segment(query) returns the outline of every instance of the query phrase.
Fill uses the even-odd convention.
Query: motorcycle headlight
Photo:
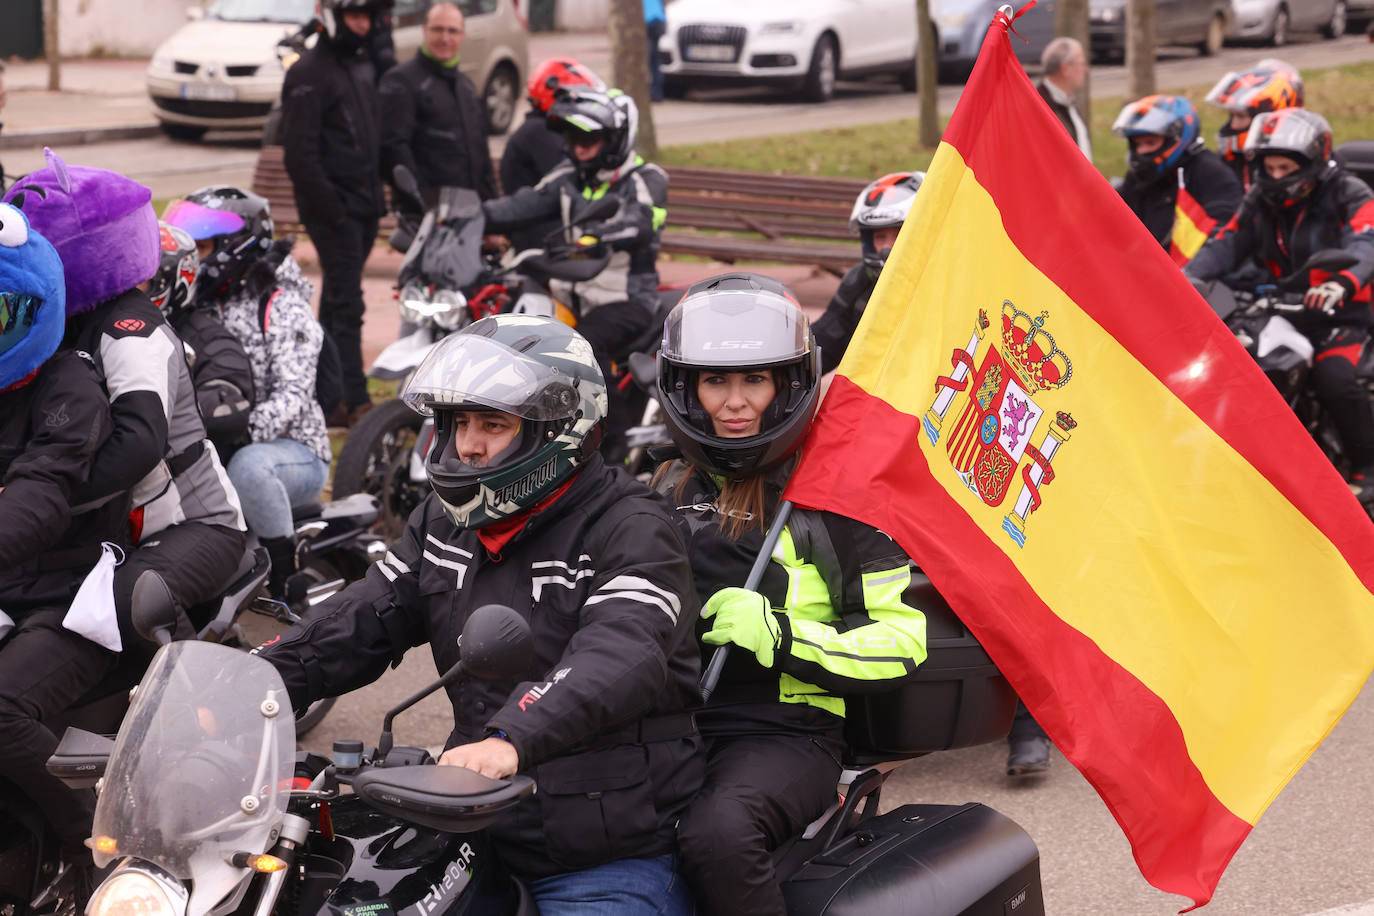
[[[184,889],[177,885],[141,870],[125,870],[116,872],[102,883],[91,897],[85,916],[124,916],[131,913],[140,916],[185,916],[188,899]]]
[[[467,305],[467,299],[462,292],[444,289],[436,292],[432,301],[434,322],[441,328],[448,331],[456,330],[470,322],[470,315]]]
[[[404,321],[421,326],[427,326],[430,320],[429,316],[430,308],[429,296],[423,288],[413,284],[409,284],[402,289],[399,298],[399,307],[401,316]]]

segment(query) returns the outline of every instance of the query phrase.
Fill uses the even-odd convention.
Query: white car
[[[677,0],[666,7],[666,30],[658,45],[666,95],[681,96],[688,88],[753,85],[772,85],[799,92],[809,100],[824,101],[832,97],[837,80],[877,74],[896,74],[908,90],[915,88],[916,25],[915,4],[909,0]]]
[[[279,95],[285,71],[277,47],[279,40],[294,33],[315,14],[316,0],[215,0],[203,11],[197,7],[188,8],[190,21],[156,49],[146,73],[146,86],[163,131],[176,138],[197,139],[210,129],[262,129]],[[527,70],[527,29],[512,0],[459,0],[466,17],[467,36],[461,48],[461,69],[485,96],[490,132],[506,131],[522,98],[522,81]],[[420,42],[420,24],[432,0],[398,0],[393,8],[394,36],[398,60],[410,59]]]

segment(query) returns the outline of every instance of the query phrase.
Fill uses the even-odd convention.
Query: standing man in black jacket
[[[542,916],[688,914],[693,904],[675,867],[675,822],[700,786],[705,765],[691,710],[698,702],[699,659],[692,630],[699,612],[683,538],[662,501],[620,469],[606,466],[597,452],[607,412],[606,384],[587,343],[576,331],[551,318],[504,314],[480,320],[441,341],[402,395],[413,408],[435,416],[435,437],[425,465],[433,492],[411,516],[407,529],[363,579],[317,607],[278,641],[256,650],[280,671],[294,708],[363,686],[414,647],[428,642],[439,671],[458,661],[458,637],[471,612],[489,603],[510,604],[530,623],[535,658],[520,676],[497,680],[464,678],[447,688],[456,723],[438,763],[462,766],[497,780],[519,772],[535,776],[539,792],[489,829],[499,856],[529,888]]]
[[[427,11],[421,46],[414,58],[390,70],[379,84],[382,104],[382,166],[389,181],[395,166],[404,164],[416,177],[427,206],[433,205],[438,189],[445,186],[473,189],[483,201],[498,196],[495,172],[487,143],[485,106],[473,82],[459,70],[460,49],[465,32],[464,16],[456,4],[442,0]],[[398,196],[398,204],[418,217],[419,202],[413,202]]]
[[[380,138],[376,69],[370,52],[380,0],[323,0],[324,35],[287,73],[283,87],[282,127],[285,165],[293,183],[298,213],[317,251],[323,276],[319,321],[338,348],[344,383],[344,402],[330,421],[336,425],[352,425],[371,405],[362,366],[361,333],[364,310],[361,282],[363,267],[374,242],[385,203],[379,172]]]
[[[1090,129],[1077,106],[1075,95],[1085,82],[1089,67],[1084,50],[1077,40],[1067,36],[1060,36],[1049,42],[1042,53],[1041,60],[1044,75],[1036,82],[1037,91],[1069,133],[1086,158],[1091,162],[1092,152]]]

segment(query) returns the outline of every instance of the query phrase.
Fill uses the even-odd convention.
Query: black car
[[[1197,47],[1201,54],[1209,56],[1220,51],[1230,28],[1233,13],[1230,0],[1156,0],[1155,11],[1156,43],[1160,45],[1189,45]],[[1109,60],[1125,58],[1127,0],[1090,0],[1090,31],[1093,60]]]

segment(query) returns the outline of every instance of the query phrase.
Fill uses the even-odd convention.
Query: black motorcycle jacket
[[[1188,263],[1211,232],[1234,214],[1242,199],[1243,190],[1235,174],[1217,154],[1203,147],[1184,156],[1176,170],[1147,183],[1128,172],[1120,189],[1120,195],[1153,236],[1180,266]],[[1185,214],[1185,222],[1178,218],[1179,210]]]
[[[658,275],[656,267],[662,227],[666,219],[668,176],[662,168],[634,154],[606,183],[583,186],[571,161],[564,161],[534,186],[482,204],[489,231],[503,232],[552,219],[569,228],[564,239],[571,244],[583,235],[595,236],[614,252],[606,268],[592,280],[570,285],[584,312],[601,305],[633,299],[653,314],[657,304]],[[609,219],[579,224],[579,215],[593,201],[606,196],[619,198],[622,203],[617,214]]]
[[[389,179],[396,165],[405,165],[415,176],[423,193],[429,194],[444,186],[473,189],[483,201],[497,196],[495,173],[487,141],[484,104],[471,80],[455,67],[447,67],[420,51],[414,58],[390,70],[380,81],[379,89],[382,108],[381,155],[383,174]]]
[[[666,507],[645,487],[594,456],[555,501],[530,516],[524,528],[494,556],[483,546],[476,531],[456,528],[433,493],[412,515],[404,533],[365,577],[315,609],[278,641],[256,650],[280,671],[296,710],[317,698],[342,694],[373,681],[411,647],[429,643],[439,672],[458,661],[458,637],[470,612],[490,602],[510,605],[530,621],[536,658],[524,676],[503,680],[464,678],[447,688],[456,724],[445,746],[474,742],[499,729],[518,751],[521,772],[535,776],[539,791],[491,829],[504,860],[520,875],[542,877],[625,858],[657,855],[671,851],[675,821],[700,785],[704,766],[690,709],[698,700],[699,656],[691,632],[699,610],[681,536]]]
[[[532,187],[567,158],[567,151],[561,136],[549,128],[546,114],[531,110],[507,140],[499,165],[500,186],[503,194],[513,194],[522,188]],[[518,251],[543,246],[545,240],[561,226],[560,220],[554,215],[545,220],[510,230],[509,234],[513,247]]]
[[[117,494],[96,506],[79,506],[76,496],[93,472],[96,455],[111,429],[110,404],[92,362],[66,349],[49,358],[32,381],[0,392],[0,531],[0,547],[7,561],[0,579],[0,608],[17,617],[19,610],[66,605],[75,593],[86,572],[96,563],[103,540],[122,545],[127,541],[128,494]]]
[[[209,309],[185,309],[171,316],[171,326],[183,342],[200,412],[209,437],[225,465],[236,448],[249,442],[249,419],[254,400],[254,388],[251,364],[242,344]]]
[[[1319,249],[1341,248],[1358,257],[1357,264],[1332,276],[1323,271],[1311,271],[1307,282],[1310,287],[1331,278],[1346,287],[1348,294],[1332,318],[1302,315],[1297,317],[1341,325],[1368,326],[1371,322],[1371,280],[1374,276],[1374,192],[1362,181],[1337,166],[1321,179],[1310,195],[1292,207],[1274,206],[1261,195],[1258,185],[1252,188],[1233,217],[1217,231],[1188,266],[1187,273],[1200,280],[1218,279],[1250,261],[1275,278],[1291,275]]]
[[[282,135],[284,163],[293,184],[296,204],[302,221],[339,225],[348,217],[366,221],[379,218],[386,210],[379,172],[380,132],[374,65],[361,45],[348,52],[323,38],[287,70],[282,89]]]
[[[821,352],[822,372],[827,373],[835,369],[844,355],[876,285],[876,279],[865,264],[860,263],[847,271],[821,317],[811,327]]]

